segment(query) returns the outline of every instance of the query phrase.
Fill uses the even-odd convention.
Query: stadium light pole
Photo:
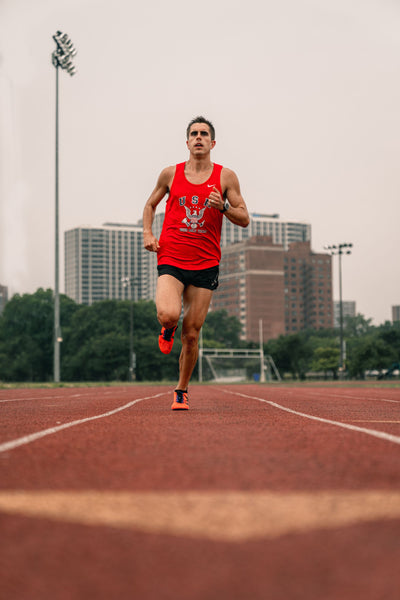
[[[129,297],[130,303],[130,316],[129,339],[129,381],[133,381],[135,378],[135,358],[133,348],[133,291],[133,287],[135,283],[137,283],[138,279],[127,276],[121,278],[122,287],[127,288],[129,285],[130,291]]]
[[[77,52],[67,34],[57,31],[53,38],[56,44],[56,48],[52,54],[52,63],[56,70],[56,96],[55,119],[55,280],[54,303],[54,382],[60,382],[60,345],[62,338],[60,323],[59,277],[59,68],[67,71],[71,77],[77,72],[72,62],[72,58],[76,55]]]
[[[343,310],[342,287],[342,254],[351,254],[352,243],[341,243],[334,245],[328,245],[324,246],[324,249],[328,250],[332,256],[338,255],[339,265],[339,303],[340,317],[339,321],[340,329],[340,361],[339,368],[341,374],[344,370],[344,345],[343,322]]]

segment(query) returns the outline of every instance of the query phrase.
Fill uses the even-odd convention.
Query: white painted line
[[[364,396],[360,397],[360,396],[340,394],[326,393],[321,391],[320,393],[312,392],[311,390],[310,395],[319,397],[321,395],[336,398],[343,398],[361,400],[374,400],[395,403],[400,403],[400,400],[387,399],[383,398],[375,397]]]
[[[380,431],[365,428],[327,419],[304,413],[291,409],[271,401],[253,396],[247,395],[242,393],[234,392],[230,390],[224,390],[225,392],[239,396],[259,401],[270,405],[281,410],[312,420],[313,420],[358,432],[362,433],[400,445],[400,437]]]
[[[400,421],[398,420],[379,420],[369,419],[357,420],[353,419],[350,421],[355,422],[359,422],[378,423],[385,423],[400,424]]]
[[[30,443],[47,436],[58,432],[62,430],[95,420],[111,416],[121,411],[125,410],[142,401],[159,397],[165,394],[166,392],[151,396],[140,398],[130,402],[122,406],[102,414],[77,420],[53,427],[40,431],[0,444],[0,453],[5,452]]]
[[[56,396],[51,396],[45,397],[47,396],[28,397],[12,398],[4,399],[0,400],[0,403],[11,402],[25,401],[40,400],[50,400],[60,398],[68,398],[72,396],[69,396],[58,395]]]
[[[54,399],[63,399],[67,400],[71,398],[90,397],[93,395],[93,388],[82,388],[82,392],[74,394],[62,394],[50,396],[36,396],[24,397],[12,398],[0,399],[0,403],[12,402],[29,401],[33,400],[38,401]],[[104,395],[115,395],[115,391],[113,390],[104,392]],[[124,390],[119,389],[117,393],[125,392]],[[131,390],[128,388],[126,392],[130,392]]]

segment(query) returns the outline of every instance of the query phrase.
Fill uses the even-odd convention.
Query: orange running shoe
[[[187,410],[189,409],[188,400],[188,395],[187,391],[179,390],[175,390],[174,393],[174,400],[171,407],[172,410]]]
[[[162,353],[167,354],[171,352],[173,346],[174,340],[174,335],[176,330],[178,326],[169,329],[162,327],[161,332],[159,336],[159,347]]]

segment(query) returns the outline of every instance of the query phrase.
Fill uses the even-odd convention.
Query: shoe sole
[[[177,411],[178,410],[189,410],[189,406],[187,405],[183,405],[180,403],[173,403],[172,407],[171,405],[171,410]]]

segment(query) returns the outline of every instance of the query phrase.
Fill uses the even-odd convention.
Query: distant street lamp
[[[340,359],[339,370],[342,374],[344,370],[344,347],[343,324],[343,311],[342,288],[342,254],[351,254],[352,243],[342,243],[335,245],[327,245],[323,247],[329,251],[331,255],[338,255],[339,259],[339,292],[340,300],[339,304],[340,314]]]
[[[134,284],[138,282],[137,278],[132,278],[128,276],[126,277],[122,277],[121,280],[122,286],[125,288],[129,287],[130,291],[129,295],[130,305],[130,317],[129,340],[129,381],[135,381],[135,355],[133,349],[133,288]]]
[[[59,284],[59,79],[58,74],[59,68],[67,71],[71,76],[75,74],[75,67],[72,62],[72,58],[76,55],[77,52],[68,36],[60,31],[57,31],[53,38],[56,44],[56,48],[52,54],[52,63],[56,70],[56,102],[55,125],[55,282],[54,305],[54,382],[60,382],[60,345],[62,338],[60,323]]]

